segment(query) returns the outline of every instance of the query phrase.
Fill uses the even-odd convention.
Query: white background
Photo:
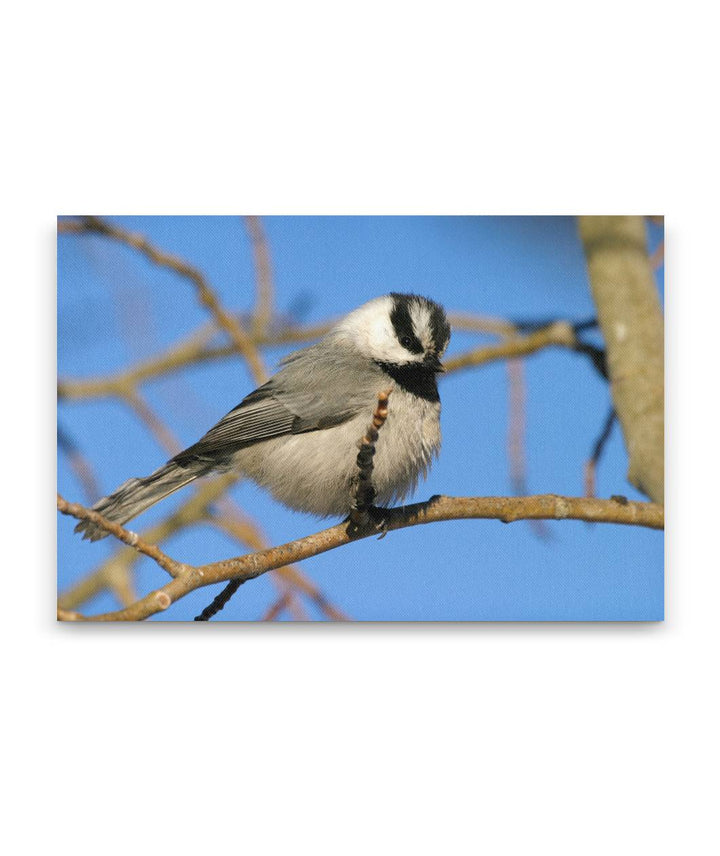
[[[718,590],[717,509],[718,169],[716,30],[697,1],[673,7],[655,3],[514,3],[491,9],[477,3],[146,3],[104,5],[87,2],[16,4],[5,12],[3,170],[3,536],[4,838],[11,853],[421,853],[717,853],[717,636]],[[610,213],[667,214],[667,619],[664,624],[613,626],[64,626],[55,624],[54,216],[60,213]]]

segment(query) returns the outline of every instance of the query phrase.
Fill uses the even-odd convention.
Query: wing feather
[[[204,460],[216,461],[229,458],[235,451],[258,442],[279,436],[326,429],[341,424],[363,412],[371,413],[381,384],[377,367],[363,362],[364,374],[359,373],[357,364],[342,355],[329,361],[318,358],[323,356],[315,353],[314,346],[290,356],[279,373],[265,384],[250,394],[235,408],[225,416],[198,441],[173,459],[177,464],[186,465],[191,461]],[[348,390],[347,376],[366,377],[367,385]],[[356,369],[348,376],[348,369]]]
[[[250,444],[291,432],[296,415],[274,398],[267,384],[248,396],[235,408],[227,414],[198,441],[172,459],[183,466],[193,460],[229,457],[234,452]]]

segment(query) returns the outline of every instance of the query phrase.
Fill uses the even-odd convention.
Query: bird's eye
[[[409,350],[412,348],[413,342],[412,338],[409,336],[403,336],[400,341],[401,345],[405,348]]]

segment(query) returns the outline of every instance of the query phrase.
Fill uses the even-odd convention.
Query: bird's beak
[[[423,362],[425,367],[437,373],[443,373],[445,370],[437,355],[433,353],[429,353],[424,357]]]

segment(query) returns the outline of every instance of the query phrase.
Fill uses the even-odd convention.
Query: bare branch
[[[517,333],[516,325],[509,320],[495,317],[477,315],[473,313],[459,312],[448,312],[447,317],[452,329],[466,332],[483,333],[502,337],[511,336]]]
[[[386,531],[443,521],[465,519],[496,519],[507,523],[523,519],[583,520],[593,522],[643,526],[654,529],[662,529],[664,524],[664,508],[658,504],[634,502],[619,498],[609,500],[542,495],[525,497],[435,497],[426,502],[384,510]],[[316,533],[266,550],[197,567],[184,565],[164,557],[169,568],[182,569],[169,583],[124,609],[91,617],[97,621],[142,620],[164,609],[197,588],[233,579],[245,582],[269,571],[328,551],[373,534],[365,529],[355,536],[348,534],[346,522]],[[137,537],[82,507],[70,504],[58,497],[58,506],[62,512],[83,519],[88,514],[117,537],[137,548]]]
[[[445,371],[449,373],[484,364],[495,360],[526,356],[534,353],[546,347],[557,346],[574,348],[577,341],[572,325],[568,322],[562,321],[557,321],[527,336],[511,336],[497,344],[474,349],[462,355],[444,360]]]
[[[650,257],[650,263],[654,271],[657,270],[664,264],[664,252],[665,244],[663,238]]]
[[[525,411],[525,385],[523,360],[516,358],[511,358],[506,362],[509,386],[509,410],[507,444],[511,478],[514,493],[519,494],[526,492],[526,470],[525,437],[526,424]]]
[[[231,580],[230,593],[241,584],[269,571],[277,571],[279,596],[264,617],[274,619],[286,609],[303,618],[299,592],[310,597],[328,617],[341,620],[346,618],[295,565],[290,564],[373,533],[371,529],[357,534],[345,523],[278,547],[269,547],[258,526],[233,509],[221,516],[211,505],[238,477],[232,473],[226,484],[224,478],[198,490],[188,503],[142,537],[108,521],[93,511],[58,498],[58,508],[66,514],[96,522],[133,550],[122,549],[58,600],[58,619],[81,620],[85,617],[74,609],[93,593],[109,587],[125,607],[91,620],[137,620],[156,614],[198,587]],[[163,353],[109,377],[59,382],[58,394],[71,400],[116,395],[130,405],[164,448],[174,452],[180,446],[137,390],[137,385],[151,377],[164,376],[191,364],[243,354],[258,384],[267,377],[258,349],[261,345],[308,341],[322,335],[332,324],[278,327],[273,321],[273,290],[268,247],[258,218],[245,220],[252,240],[257,276],[255,312],[250,320],[227,312],[203,275],[186,262],[157,249],[144,238],[92,217],[77,221],[61,221],[58,231],[100,234],[138,250],[155,263],[175,271],[192,282],[203,305],[211,311],[214,320]],[[443,520],[479,518],[504,520],[582,519],[663,528],[663,509],[651,504],[545,496],[513,498],[460,498],[436,497],[428,502],[396,509],[382,509],[387,531]],[[558,346],[578,350],[579,342],[572,324],[560,320],[541,327],[458,313],[448,313],[453,328],[505,337],[503,342],[448,359],[445,367],[451,372],[497,360],[526,356],[546,347]],[[211,523],[236,537],[255,551],[244,556],[197,567],[178,562],[161,551],[154,542],[197,522]],[[374,498],[372,482],[372,451],[387,410],[387,392],[381,397],[358,456],[360,473],[354,515],[365,520]],[[130,570],[140,553],[151,557],[174,578],[164,586],[138,601],[134,595]],[[218,327],[230,338],[230,345],[212,343]],[[512,438],[516,463],[520,460],[516,437]],[[509,370],[517,382],[517,373],[511,364]],[[229,598],[228,587],[219,598]]]
[[[194,618],[194,621],[208,621],[223,609],[238,589],[246,580],[237,578],[231,579],[218,595]]]
[[[241,477],[235,472],[231,472],[203,482],[196,488],[188,500],[159,523],[144,531],[140,537],[143,542],[154,544],[161,543],[182,529],[204,520],[208,512],[208,507],[225,493]],[[128,575],[131,567],[140,556],[134,549],[124,549],[109,558],[93,571],[80,579],[60,595],[58,600],[60,607],[72,611],[106,588],[114,589],[114,582],[124,574]]]
[[[279,598],[273,603],[262,617],[261,621],[271,621],[276,620],[289,605],[290,597],[290,589],[281,594]]]
[[[526,426],[525,405],[525,388],[524,361],[520,358],[509,358],[506,363],[509,386],[509,409],[507,443],[508,457],[510,465],[510,477],[514,495],[527,494],[525,439]],[[549,537],[549,530],[543,520],[529,520],[529,525],[536,536],[544,539]]]
[[[155,545],[146,542],[135,533],[125,529],[121,526],[109,520],[97,512],[77,504],[68,502],[58,494],[57,499],[57,507],[61,513],[72,516],[79,520],[86,520],[96,524],[109,533],[113,535],[128,546],[151,558],[172,576],[176,577],[182,572],[183,566],[165,554]]]

